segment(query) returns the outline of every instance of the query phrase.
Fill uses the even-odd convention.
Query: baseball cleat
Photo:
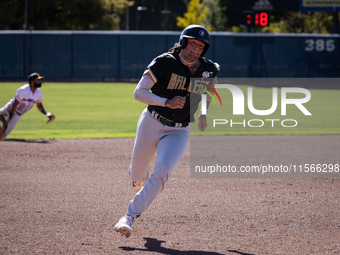
[[[126,236],[127,238],[131,236],[131,227],[134,221],[134,219],[133,217],[129,215],[124,215],[114,227],[114,230],[117,232],[121,233],[122,236]]]

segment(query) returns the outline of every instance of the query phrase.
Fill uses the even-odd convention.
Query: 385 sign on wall
[[[305,51],[310,52],[314,51],[323,52],[321,51],[333,52],[336,48],[334,39],[306,39],[305,42],[306,44]]]

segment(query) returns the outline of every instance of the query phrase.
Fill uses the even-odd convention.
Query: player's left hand
[[[47,122],[47,123],[51,122],[55,119],[55,115],[53,113],[48,112],[46,113],[46,117],[48,117],[49,118]]]
[[[207,126],[207,124],[206,115],[204,115],[200,114],[198,118],[198,126],[199,130],[203,132]]]

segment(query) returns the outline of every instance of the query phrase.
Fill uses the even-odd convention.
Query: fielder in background
[[[0,141],[4,138],[6,138],[15,127],[17,123],[22,115],[30,110],[36,102],[37,107],[48,119],[47,124],[55,119],[55,115],[52,113],[46,112],[43,106],[42,101],[42,91],[38,88],[40,88],[42,84],[41,80],[45,78],[36,73],[31,73],[28,78],[28,84],[21,86],[17,91],[13,99],[10,100],[5,106],[0,109]]]
[[[194,114],[198,107],[203,92],[196,83],[189,81],[193,78],[206,82],[208,77],[211,82],[210,86],[214,86],[219,69],[219,65],[204,57],[210,45],[209,41],[210,37],[208,32],[204,27],[196,25],[190,25],[183,30],[177,43],[169,51],[155,58],[148,66],[140,80],[134,92],[134,99],[148,105],[142,113],[138,121],[136,135],[129,173],[134,188],[137,193],[128,205],[127,212],[114,227],[115,231],[127,237],[131,236],[131,227],[134,221],[149,207],[152,202],[163,189],[173,170],[184,154],[188,143],[190,131],[190,122],[194,122]],[[198,127],[203,132],[207,125],[206,116],[201,114],[198,118]],[[157,162],[151,175],[149,174],[151,159],[157,154]],[[211,100],[209,96],[207,106]]]

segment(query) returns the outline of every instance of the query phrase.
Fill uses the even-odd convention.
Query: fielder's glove
[[[48,112],[46,113],[46,117],[48,117],[49,118],[47,122],[47,123],[51,122],[55,119],[55,115],[53,113]]]

